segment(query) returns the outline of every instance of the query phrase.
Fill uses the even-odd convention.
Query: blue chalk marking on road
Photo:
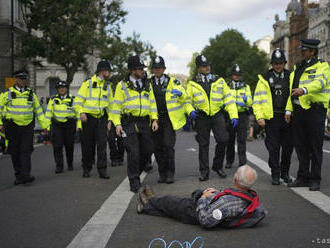
[[[181,248],[194,248],[193,246],[196,241],[201,240],[201,243],[199,247],[194,247],[197,248],[203,248],[204,246],[205,240],[201,236],[197,236],[190,244],[188,241],[186,241],[182,243],[180,241],[176,240],[173,240],[167,247],[167,244],[165,240],[161,238],[156,238],[152,240],[149,244],[148,248],[152,248],[153,243],[157,241],[158,241],[162,242],[164,246],[163,248],[171,248],[172,246],[172,245],[176,244],[180,245]]]

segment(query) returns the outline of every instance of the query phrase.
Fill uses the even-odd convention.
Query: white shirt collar
[[[164,82],[166,78],[164,74],[160,77],[161,78],[155,77],[156,86],[157,85],[160,83],[162,85]]]
[[[25,87],[21,88],[20,89],[17,85],[13,86],[15,87],[15,89],[21,92],[24,92],[25,91]]]
[[[142,81],[141,79],[136,79],[130,75],[129,78],[129,79],[133,84],[136,89],[137,87],[137,81],[139,84],[140,88],[142,88],[142,84],[143,86]]]

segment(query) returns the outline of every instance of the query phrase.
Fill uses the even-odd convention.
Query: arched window
[[[55,95],[57,92],[55,87],[57,82],[60,80],[58,77],[50,77],[49,79],[48,77],[49,85],[49,96]]]

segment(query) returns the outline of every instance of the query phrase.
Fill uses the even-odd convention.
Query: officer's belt
[[[223,112],[224,108],[221,108],[217,113],[212,116],[211,115],[207,115],[206,112],[205,112],[202,110],[197,110],[197,115],[200,117],[206,118],[210,118],[214,117]]]
[[[76,119],[74,118],[66,118],[66,121],[64,122],[57,121],[55,118],[52,118],[51,121],[53,125],[62,125],[74,123],[76,122]]]
[[[137,122],[142,121],[148,121],[148,123],[150,119],[149,116],[141,117],[134,116],[130,114],[124,114],[123,116],[122,114],[121,121],[123,123]]]

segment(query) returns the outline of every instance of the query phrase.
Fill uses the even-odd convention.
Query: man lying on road
[[[187,224],[200,224],[202,227],[209,228],[217,226],[224,227],[252,227],[259,223],[266,215],[266,211],[262,204],[260,203],[256,192],[251,189],[257,178],[257,172],[247,164],[238,168],[234,176],[234,187],[225,189],[221,191],[211,188],[203,190],[197,190],[193,192],[191,198],[184,198],[170,195],[161,197],[156,197],[149,186],[145,186],[140,189],[137,196],[137,212],[150,215],[158,216],[171,217]]]

